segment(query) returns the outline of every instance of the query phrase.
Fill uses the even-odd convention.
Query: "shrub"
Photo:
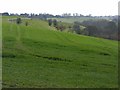
[[[22,22],[21,18],[17,18],[16,21],[17,24],[20,24]]]

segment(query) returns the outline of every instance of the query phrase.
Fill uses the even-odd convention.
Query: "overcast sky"
[[[56,15],[57,14],[62,15],[60,14],[67,13],[77,13],[85,15],[92,14],[93,16],[108,15],[117,15],[118,13],[118,1],[120,0],[0,0],[0,13],[6,12],[13,13],[19,13],[17,14],[24,13],[37,13],[35,14],[44,13],[48,13]]]

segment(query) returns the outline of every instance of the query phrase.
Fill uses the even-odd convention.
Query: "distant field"
[[[74,23],[76,21],[81,22],[89,20],[100,20],[102,18],[98,19],[100,18],[87,17],[73,17],[69,18],[51,18],[53,19],[57,19],[55,20],[60,21],[68,23]],[[110,19],[107,18],[103,18],[108,20]],[[48,19],[49,19],[49,18],[48,17]]]
[[[51,88],[58,88],[62,87],[63,88],[67,87],[72,88],[87,88],[85,87],[92,88],[103,88],[107,87],[113,88],[118,87],[118,72],[117,74],[118,68],[118,57],[118,45],[117,41],[108,40],[104,39],[86,36],[74,34],[66,32],[61,32],[56,30],[52,27],[49,27],[47,22],[40,20],[25,20],[21,23],[23,24],[17,25],[16,23],[10,22],[7,20],[12,17],[3,17],[3,25],[2,23],[3,31],[3,51],[2,49],[3,54],[2,55],[3,59],[2,63],[3,67],[3,87],[23,87],[27,88],[28,87],[32,88],[30,87],[36,88],[34,87]],[[28,21],[29,25],[25,27],[25,21]]]

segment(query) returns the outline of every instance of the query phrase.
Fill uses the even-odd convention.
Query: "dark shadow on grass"
[[[60,61],[71,62],[71,60],[69,60],[57,57],[52,57],[44,56],[36,55],[32,55],[34,56],[44,58],[49,60]]]
[[[15,58],[16,56],[12,54],[2,54],[2,58]]]
[[[110,54],[103,52],[98,53],[101,55],[110,56]]]

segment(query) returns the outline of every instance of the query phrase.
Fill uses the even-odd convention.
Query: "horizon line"
[[[73,14],[78,14],[79,17],[80,15],[87,16],[120,16],[118,14],[116,15],[117,14],[113,15],[98,15],[86,14],[86,15],[79,13],[75,12],[77,13],[66,13],[68,12],[60,14],[56,14],[44,12],[37,13],[33,12],[27,13],[29,12],[23,12],[18,13],[16,12],[17,13],[13,12],[15,13],[11,12],[4,11],[6,12],[0,12],[0,14],[4,13],[8,13],[9,15],[12,14],[18,14],[16,15],[25,14],[30,14],[28,15],[33,14],[37,15],[42,14],[49,14],[54,16],[58,15],[62,16],[64,14],[70,14],[70,16],[73,16]]]

